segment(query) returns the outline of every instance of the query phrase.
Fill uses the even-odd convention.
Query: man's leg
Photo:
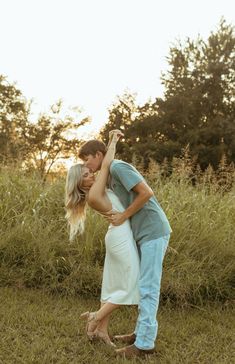
[[[140,244],[141,259],[140,262],[140,272],[139,287],[140,293],[139,314],[135,330],[136,338],[135,345],[137,348],[145,350],[154,348],[154,344],[157,334],[158,324],[156,318],[159,303],[161,279],[162,275],[162,265],[164,257],[169,241],[170,234],[161,238]]]

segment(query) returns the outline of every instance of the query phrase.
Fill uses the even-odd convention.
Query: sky
[[[122,95],[126,90],[137,94],[137,102],[141,104],[152,98],[163,96],[163,87],[160,80],[161,72],[166,71],[168,66],[166,58],[169,54],[170,47],[178,40],[184,41],[188,37],[194,40],[200,34],[206,41],[211,31],[216,31],[222,15],[229,24],[235,24],[235,0],[199,0],[195,1],[185,0],[78,0],[0,0],[0,35],[1,39],[0,74],[7,76],[8,81],[14,82],[28,100],[33,99],[32,109],[35,117],[39,112],[45,112],[59,99],[63,99],[65,109],[76,105],[83,110],[80,117],[91,116],[91,125],[82,129],[82,134],[94,135],[107,120],[108,109],[115,100],[117,95]]]

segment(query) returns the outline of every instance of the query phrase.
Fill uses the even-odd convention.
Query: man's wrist
[[[123,213],[123,216],[126,220],[129,219],[130,215],[131,216],[126,209]]]

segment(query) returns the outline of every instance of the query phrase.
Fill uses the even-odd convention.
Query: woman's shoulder
[[[88,206],[97,211],[97,212],[111,209],[110,203],[111,204],[110,198],[110,194],[107,189],[102,196],[94,196],[94,195],[89,197],[89,193],[87,197],[87,202]]]

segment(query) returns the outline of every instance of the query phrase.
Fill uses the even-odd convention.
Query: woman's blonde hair
[[[77,233],[83,233],[84,229],[84,225],[86,216],[86,196],[85,192],[81,190],[82,176],[82,169],[84,165],[81,163],[72,166],[69,170],[67,174],[66,184],[65,189],[65,199],[66,217],[68,221],[70,228],[70,241],[72,241]]]

